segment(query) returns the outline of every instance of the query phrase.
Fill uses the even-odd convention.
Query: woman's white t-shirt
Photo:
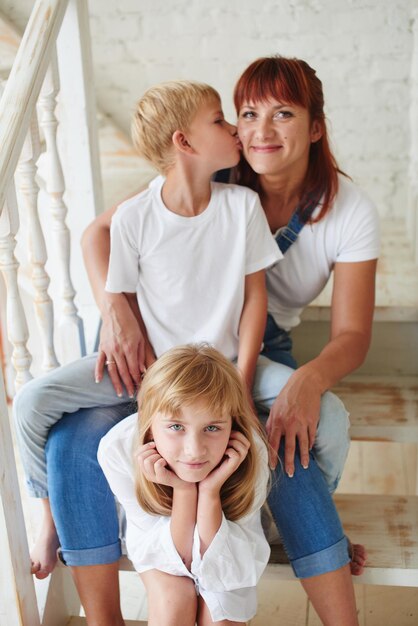
[[[220,529],[201,558],[199,536],[196,528],[193,541],[191,571],[187,569],[176,549],[170,532],[170,517],[149,514],[142,510],[135,496],[133,460],[133,443],[138,414],[133,414],[116,425],[102,438],[98,452],[98,459],[111,488],[126,513],[126,543],[128,555],[138,572],[156,569],[178,576],[186,576],[193,579],[209,610],[213,621],[227,620],[236,621],[247,621],[255,615],[257,606],[255,587],[266,566],[270,553],[270,547],[264,536],[260,518],[260,510],[265,501],[269,474],[266,445],[255,435],[259,465],[254,502],[251,512],[237,522],[232,522],[223,517]]]
[[[339,175],[339,189],[330,211],[320,221],[303,227],[296,242],[288,249],[280,263],[267,270],[268,310],[280,328],[289,330],[299,324],[301,311],[319,295],[329,279],[335,263],[358,262],[378,258],[380,245],[378,213],[370,199],[345,176]],[[319,207],[313,216],[319,212]]]

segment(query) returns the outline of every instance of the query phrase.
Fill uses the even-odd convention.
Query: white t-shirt
[[[170,517],[149,514],[142,510],[135,496],[133,460],[133,443],[138,414],[133,414],[116,425],[102,438],[98,452],[98,460],[113,492],[126,513],[126,542],[128,555],[138,572],[156,569],[178,576],[186,576],[194,580],[196,587],[207,605],[213,621],[228,620],[247,621],[255,615],[257,606],[256,585],[264,570],[270,556],[270,548],[262,529],[259,510],[265,502],[269,473],[266,447],[259,437],[255,436],[260,467],[253,506],[249,514],[234,523],[223,517],[220,528],[201,558],[199,536],[196,528],[193,539],[191,571],[187,569],[176,549],[170,531]]]
[[[329,279],[335,263],[364,261],[378,258],[380,244],[378,215],[374,206],[367,196],[346,177],[339,175],[339,189],[332,208],[325,217],[318,222],[305,225],[301,231],[297,240],[287,251],[281,261],[267,271],[268,306],[269,312],[281,328],[288,330],[300,323],[300,315],[304,308],[318,296]]]
[[[244,301],[245,276],[271,266],[283,257],[272,237],[257,194],[244,187],[213,182],[210,202],[205,211],[195,217],[187,217],[176,214],[167,209],[161,198],[161,191],[165,179],[160,176],[155,179],[146,190],[119,206],[112,220],[111,231],[111,250],[106,290],[112,292],[136,292],[140,308],[149,337],[157,357],[173,346],[193,342],[207,341],[230,359],[236,358],[238,351],[238,329]]]

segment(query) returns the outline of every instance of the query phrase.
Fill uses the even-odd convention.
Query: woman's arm
[[[318,356],[295,371],[273,404],[267,424],[269,442],[276,453],[282,436],[286,436],[285,455],[285,471],[291,476],[294,472],[294,455],[297,440],[299,444],[302,466],[309,466],[309,450],[313,445],[319,418],[320,403],[321,395],[345,376],[359,367],[363,362],[367,354],[371,338],[375,291],[376,260],[362,262],[336,263],[334,270],[334,284],[331,308],[331,330],[330,339]],[[272,453],[270,461],[273,468],[277,462],[277,454]]]
[[[102,320],[98,361],[96,367],[96,381],[100,382],[103,376],[103,370],[106,360],[114,360],[113,355],[120,350],[123,356],[125,352],[123,346],[132,346],[132,352],[123,358],[124,365],[118,374],[115,367],[111,377],[117,395],[122,395],[122,383],[124,384],[129,395],[132,396],[140,379],[140,368],[136,359],[131,356],[138,354],[138,346],[142,340],[142,335],[139,330],[136,317],[126,298],[117,294],[112,294],[105,291],[105,286],[108,268],[110,251],[110,226],[112,217],[118,207],[115,205],[97,217],[85,230],[82,237],[81,244],[85,266],[96,303],[100,311]]]
[[[245,292],[244,303],[240,321],[239,332],[239,344],[237,366],[242,375],[251,396],[252,387],[257,360],[261,348],[265,327],[267,315],[267,294],[265,282],[265,270],[252,273],[246,276],[245,281]]]

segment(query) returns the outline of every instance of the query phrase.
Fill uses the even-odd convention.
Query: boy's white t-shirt
[[[117,424],[101,439],[98,452],[98,460],[112,490],[126,513],[126,544],[128,555],[137,571],[143,572],[154,568],[176,576],[191,577],[209,609],[213,621],[227,620],[244,622],[252,618],[257,610],[256,585],[264,570],[270,556],[270,548],[262,530],[260,510],[266,499],[269,472],[266,446],[255,432],[254,436],[259,466],[252,509],[246,516],[235,522],[228,521],[223,514],[221,525],[208,548],[201,558],[199,534],[195,527],[192,551],[192,562],[190,572],[186,567],[175,547],[171,534],[170,517],[149,514],[141,508],[136,498],[133,459],[133,446],[138,414],[133,414]]]
[[[269,269],[266,275],[268,295],[268,310],[280,328],[289,330],[299,324],[302,310],[318,296],[328,281],[336,263],[365,261],[378,258],[380,246],[378,213],[370,199],[345,176],[339,174],[339,189],[330,211],[318,222],[305,225],[301,231],[297,240],[287,251],[280,263]],[[319,212],[319,207],[313,216]]]
[[[106,291],[136,293],[149,338],[157,357],[175,345],[205,341],[214,346],[230,359],[237,358],[239,324],[244,302],[245,276],[271,266],[283,256],[271,235],[266,218],[257,194],[245,187],[213,182],[210,202],[204,212],[195,217],[186,217],[170,212],[162,201],[161,192],[165,179],[160,176],[153,180],[147,189],[120,205],[112,219],[111,230],[111,249]]]

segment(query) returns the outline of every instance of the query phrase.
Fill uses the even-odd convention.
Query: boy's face
[[[240,156],[240,149],[241,145],[236,133],[236,127],[228,123],[224,118],[220,100],[213,98],[202,104],[194,117],[186,134],[188,142],[193,149],[196,156],[201,158],[203,162],[207,165],[211,173],[223,169],[233,167],[238,163]]]

